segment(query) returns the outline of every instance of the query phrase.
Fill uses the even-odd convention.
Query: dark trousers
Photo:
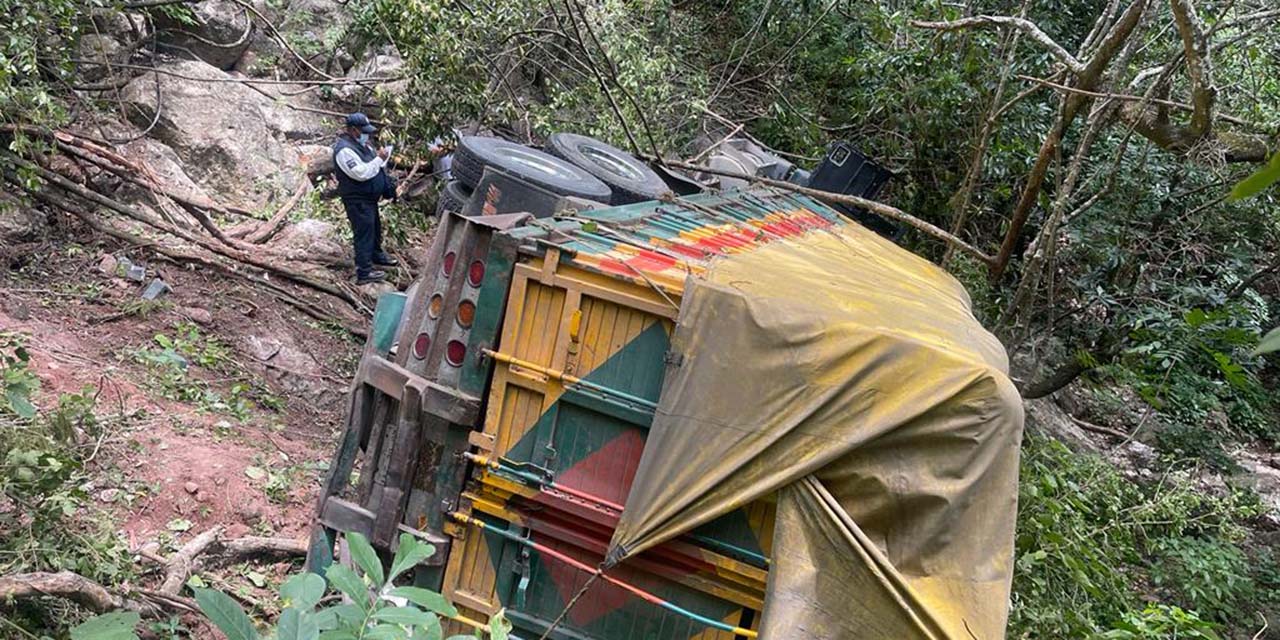
[[[364,275],[374,269],[373,259],[382,253],[382,231],[379,210],[377,202],[361,200],[342,200],[353,233],[355,262],[357,275]]]

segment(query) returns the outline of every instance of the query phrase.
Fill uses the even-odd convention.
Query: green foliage
[[[25,341],[20,335],[4,332],[0,336],[0,388],[3,392],[0,396],[0,415],[7,413],[25,420],[32,420],[36,415],[36,410],[31,398],[39,386],[39,380],[29,368],[30,355],[25,348]]]
[[[71,631],[71,640],[136,640],[138,637],[134,630],[140,621],[141,615],[135,612],[113,612],[96,617],[81,624]]]
[[[1257,588],[1250,574],[1250,560],[1239,546],[1219,540],[1182,537],[1159,540],[1152,545],[1153,561],[1151,565],[1151,574],[1154,584],[1174,591],[1181,602],[1207,619],[1229,623],[1255,595]]]
[[[1211,632],[1212,626],[1162,607],[1134,614],[1148,594],[1140,585],[1150,580],[1177,605],[1211,619],[1226,621],[1251,620],[1251,595],[1259,593],[1243,559],[1248,557],[1243,545],[1246,535],[1245,524],[1260,512],[1256,499],[1244,492],[1215,497],[1187,480],[1170,477],[1152,484],[1133,482],[1105,460],[1072,452],[1059,442],[1032,436],[1024,444],[1010,637],[1066,638],[1071,637],[1137,638],[1165,636],[1122,635],[1176,623]]]
[[[1217,632],[1217,626],[1200,619],[1196,612],[1189,612],[1177,607],[1160,604],[1147,607],[1140,612],[1126,613],[1113,630],[1093,636],[1094,640],[1161,640],[1172,638],[1187,640],[1219,640],[1221,636]]]
[[[334,640],[342,639],[443,640],[441,617],[457,617],[457,610],[440,594],[422,588],[394,586],[395,578],[435,552],[434,546],[402,533],[389,575],[384,573],[382,561],[364,535],[349,534],[348,541],[361,573],[343,565],[332,565],[327,572],[328,584],[351,601],[346,604],[335,604],[316,610],[326,591],[326,580],[312,573],[297,574],[281,585],[280,592],[283,607],[274,628],[261,636],[253,621],[233,598],[218,591],[200,588],[193,590],[201,611],[229,640],[258,640],[272,637],[276,640]],[[511,627],[501,611],[490,619],[487,631],[491,640],[505,640]],[[84,623],[71,632],[75,640],[89,630],[120,624],[120,619],[103,620],[110,616],[100,616]],[[464,640],[484,637],[478,629],[474,636],[454,636],[448,640]],[[111,636],[109,640],[123,639],[131,636]]]
[[[0,409],[0,575],[37,571],[74,571],[96,581],[112,583],[132,577],[133,565],[127,545],[114,530],[113,521],[94,511],[84,488],[88,479],[83,466],[98,439],[104,436],[102,426],[94,412],[94,389],[88,387],[79,392],[60,395],[53,409],[20,413]],[[29,403],[37,382],[29,366],[29,355],[0,359],[0,378],[10,382],[19,381],[24,390],[22,398]],[[13,621],[36,628],[60,626],[66,620],[59,607],[18,606]],[[124,618],[119,616],[99,622],[96,633],[105,638],[125,638],[133,636],[113,635]],[[4,333],[7,355],[20,348],[23,338]]]
[[[247,372],[232,358],[230,349],[216,339],[202,334],[197,326],[188,322],[177,323],[173,335],[163,333],[153,336],[154,345],[138,349],[133,354],[133,360],[146,366],[150,374],[149,385],[167,398],[195,404],[204,411],[229,415],[241,420],[247,419],[255,408],[278,410],[283,403],[271,394],[259,378]],[[194,374],[193,367],[218,374],[232,383],[224,391],[205,379]]]
[[[71,80],[77,41],[86,27],[84,15],[102,4],[96,0],[45,0],[37,3],[18,0],[0,0],[0,49],[0,123],[39,123],[45,125],[61,124],[68,113],[58,96],[62,92],[59,83]]]

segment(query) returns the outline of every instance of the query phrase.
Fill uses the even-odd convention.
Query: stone
[[[78,63],[78,70],[81,78],[87,82],[95,82],[101,80],[110,74],[110,63],[117,62],[116,58],[125,48],[121,42],[112,36],[98,33],[89,33],[81,36],[78,42],[78,56],[84,62]]]
[[[1069,415],[1050,398],[1024,401],[1026,421],[1026,430],[1053,437],[1063,442],[1076,451],[1097,453],[1099,449],[1098,443],[1072,420]]]
[[[262,520],[263,514],[261,508],[255,504],[250,503],[242,505],[238,508],[237,513],[241,520],[246,525],[253,526]]]
[[[162,12],[152,12],[162,50],[169,54],[190,56],[224,70],[231,69],[249,47],[256,29],[255,20],[250,12],[232,0],[202,0],[201,2],[187,4],[194,15],[195,24],[188,24],[179,21]]]
[[[146,127],[155,119],[152,135],[171,148],[180,159],[189,176],[204,190],[218,195],[220,201],[239,204],[250,209],[264,206],[272,194],[292,193],[305,178],[297,154],[274,135],[267,123],[274,117],[277,107],[271,99],[242,84],[227,81],[231,76],[207,64],[196,61],[178,61],[161,64],[161,69],[194,79],[185,79],[161,74],[159,102],[157,106],[154,73],[145,73],[132,81],[121,91],[127,114],[135,126]]]
[[[356,64],[349,73],[348,77],[359,80],[393,77],[401,74],[405,63],[399,56],[389,52],[375,54]],[[378,95],[391,96],[404,94],[408,87],[407,79],[377,85],[369,84],[349,84],[342,87],[339,93],[345,99],[360,102],[379,104]]]
[[[119,265],[119,261],[111,254],[103,254],[100,259],[97,267],[98,271],[106,275],[113,276],[117,275],[117,269]]]
[[[30,206],[24,200],[0,191],[0,245],[5,245],[33,239],[41,234],[46,227],[48,222],[45,213]]]
[[[199,486],[195,482],[187,481],[183,487],[186,493],[194,495],[199,491]]]
[[[331,146],[317,145],[301,145],[296,148],[301,158],[307,174],[312,177],[330,175],[336,170],[333,162],[333,151]]]
[[[149,137],[143,137],[123,145],[122,150],[125,156],[144,167],[153,179],[167,190],[186,196],[197,201],[211,201],[210,197],[187,173],[183,166],[183,161],[173,149],[161,142]],[[117,198],[127,202],[156,202],[153,194],[149,189],[126,181],[115,194]]]
[[[198,307],[183,307],[179,312],[192,321],[203,326],[208,326],[212,324],[213,320],[211,312],[206,309]]]
[[[316,219],[305,219],[284,228],[273,242],[273,246],[277,252],[291,259],[308,261],[312,263],[335,267],[345,267],[353,264],[349,247],[337,240],[337,230],[334,224]]]
[[[341,399],[342,390],[330,382],[323,366],[311,355],[300,347],[293,337],[287,334],[271,335],[248,335],[246,340],[249,353],[266,369],[264,376],[291,397],[304,399],[316,407],[332,406]]]

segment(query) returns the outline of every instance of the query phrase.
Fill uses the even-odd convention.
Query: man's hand
[[[383,159],[387,159],[390,155],[390,151],[389,147],[381,147],[377,152],[377,156]]]

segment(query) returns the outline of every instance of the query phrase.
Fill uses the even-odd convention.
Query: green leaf
[[[281,614],[278,621],[276,640],[318,640],[320,632],[314,615],[295,608],[287,608]]]
[[[456,617],[458,613],[455,607],[441,594],[423,588],[406,586],[395,588],[388,592],[389,595],[404,598],[417,605],[446,617]]]
[[[133,612],[116,612],[97,616],[88,620],[72,629],[70,633],[72,640],[137,640],[135,629],[141,618],[140,614]]]
[[[399,545],[393,561],[390,574],[387,582],[393,581],[403,573],[416,565],[420,562],[434,555],[435,549],[431,544],[423,542],[408,533],[400,535]]]
[[[362,608],[362,610],[367,610],[369,605],[368,587],[360,577],[350,568],[340,564],[334,564],[326,571],[326,576],[331,585],[332,585]]]
[[[25,419],[33,419],[36,415],[36,409],[30,401],[25,389],[9,388],[4,392],[9,405],[18,416]]]
[[[1273,155],[1267,166],[1261,169],[1234,186],[1228,198],[1229,201],[1237,201],[1255,196],[1280,181],[1280,153]]]
[[[326,587],[325,579],[314,573],[306,572],[292,577],[281,586],[281,594],[289,606],[305,610],[311,610],[323,597]]]
[[[433,616],[416,608],[407,606],[405,607],[388,607],[378,611],[373,614],[372,618],[379,621],[408,626],[423,625],[427,624]]]
[[[443,629],[438,617],[434,615],[430,615],[430,621],[426,624],[414,629],[410,639],[414,640],[442,640],[443,636]]]
[[[228,640],[259,640],[251,620],[245,613],[236,601],[226,594],[219,591],[208,589],[195,589],[195,598],[201,610],[210,621],[221,630]]]
[[[512,625],[505,617],[505,609],[500,609],[497,613],[492,616],[489,621],[489,634],[490,640],[509,640],[509,633],[512,629]]]
[[[356,563],[370,579],[375,587],[380,588],[384,583],[385,577],[380,559],[366,537],[359,533],[350,533],[347,538],[348,545],[353,559]]]
[[[317,625],[321,630],[329,630],[336,629],[345,621],[349,626],[357,626],[364,620],[365,610],[356,605],[347,603],[326,608],[316,613],[315,618]]]
[[[1253,355],[1258,355],[1280,351],[1280,327],[1277,327],[1265,335],[1253,352]]]
[[[393,624],[387,624],[378,626],[368,630],[361,636],[362,640],[407,640],[408,634],[403,628]]]
[[[319,635],[319,640],[358,640],[352,632],[341,629],[336,629],[323,632]]]

